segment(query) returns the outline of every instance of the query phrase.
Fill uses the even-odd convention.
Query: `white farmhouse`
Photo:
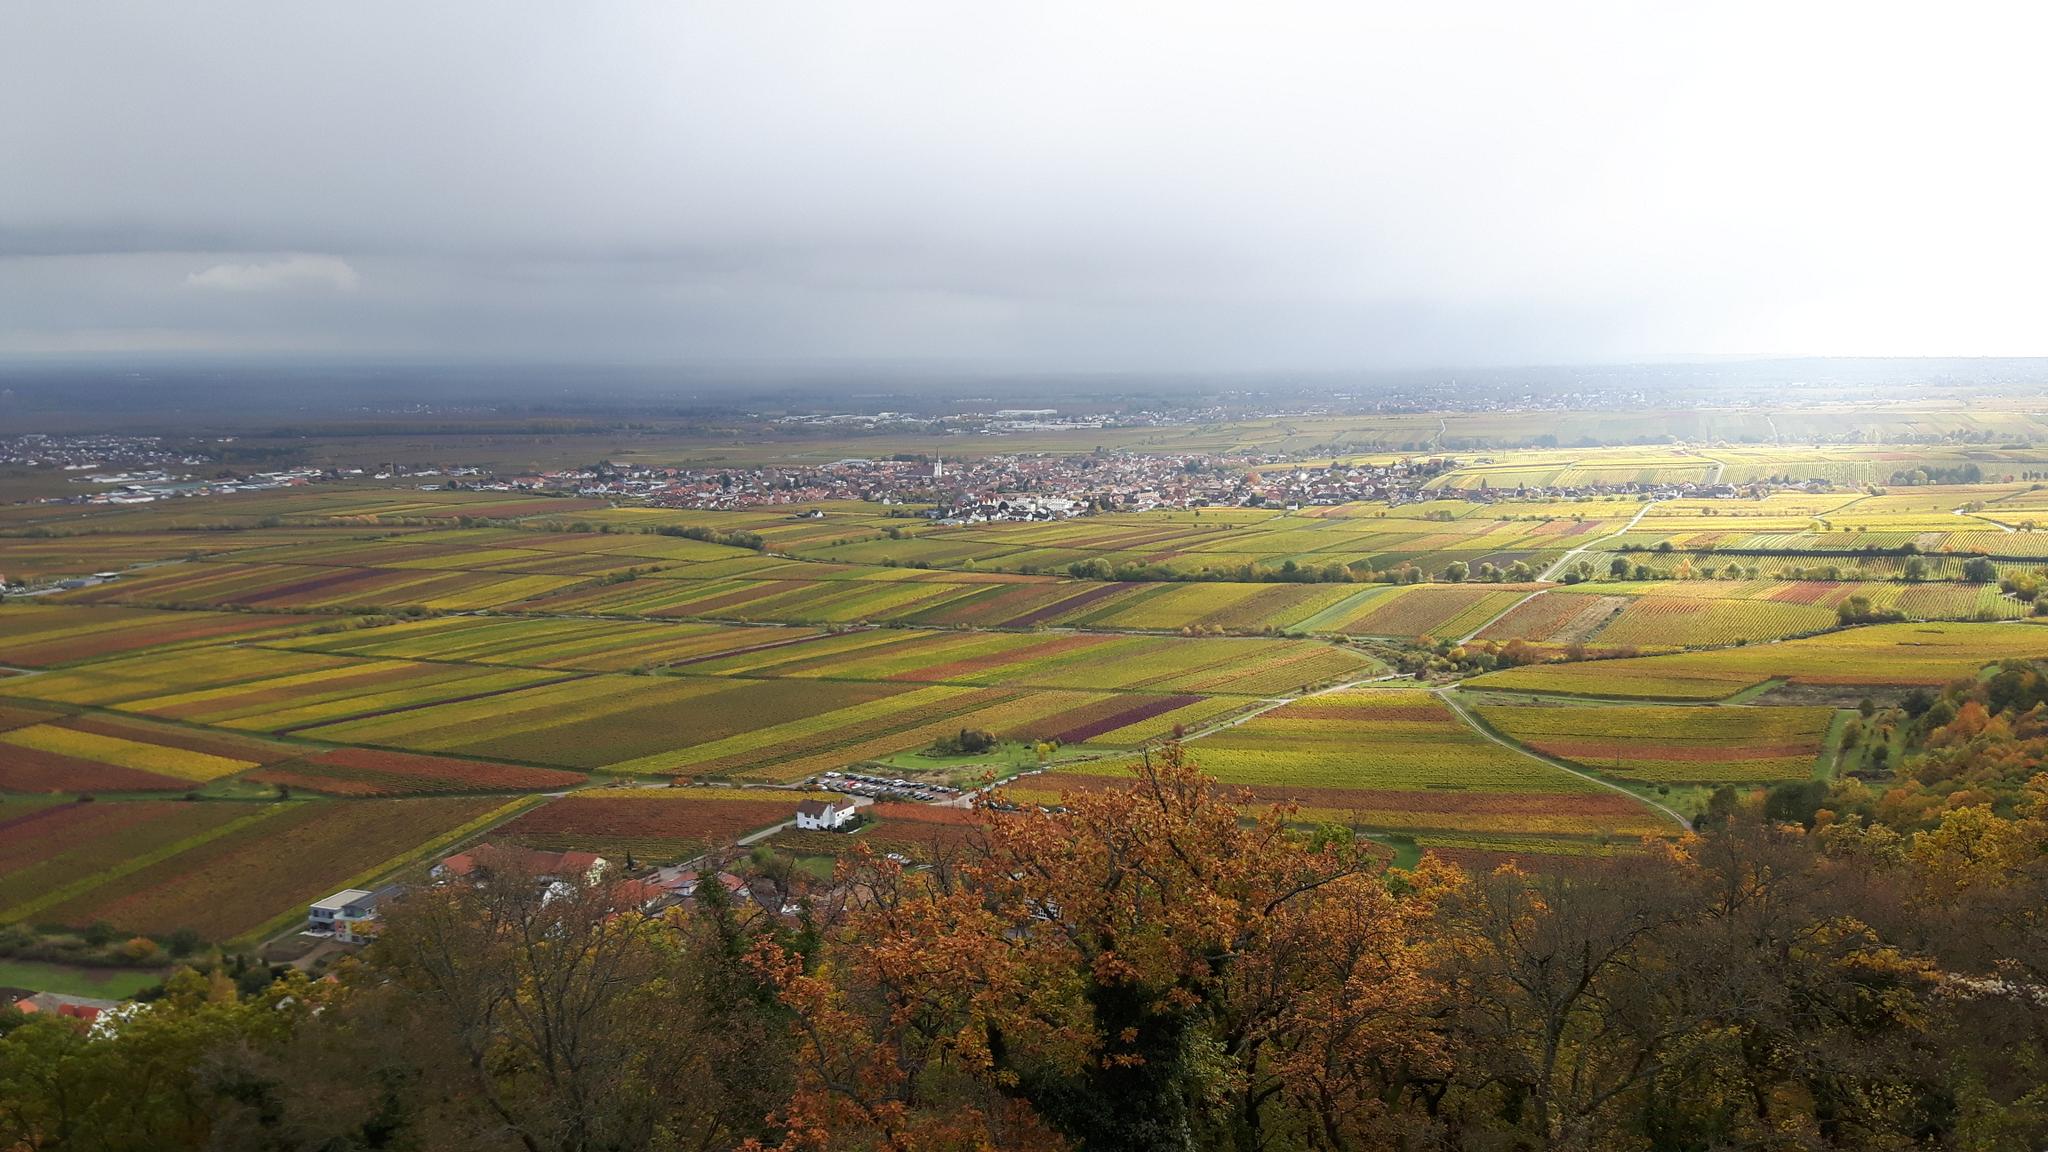
[[[852,804],[839,800],[806,800],[798,805],[795,820],[796,827],[801,830],[837,831],[854,819],[856,811]]]

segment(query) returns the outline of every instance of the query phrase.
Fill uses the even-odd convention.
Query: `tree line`
[[[742,905],[707,883],[694,910],[646,916],[625,884],[545,885],[518,874],[418,891],[394,909],[377,944],[325,981],[295,973],[252,994],[188,971],[157,1001],[97,1030],[49,1017],[7,1019],[0,1043],[0,1147],[27,1149],[521,1149],[538,1152],[638,1149],[1127,1149],[1139,1152],[1396,1149],[2040,1149],[2048,1121],[2048,774],[2001,804],[1956,806],[1909,832],[1851,817],[1802,824],[1772,817],[1760,796],[1734,796],[1693,836],[1531,871],[1481,860],[1392,869],[1372,843],[1219,787],[1176,745],[1135,764],[1128,786],[1071,793],[1057,809],[985,804],[967,838],[930,846],[928,867],[857,852],[829,884],[784,870],[779,891]]]

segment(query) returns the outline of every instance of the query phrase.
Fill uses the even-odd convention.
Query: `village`
[[[773,870],[749,866],[743,850],[789,828],[799,832],[852,834],[865,823],[861,809],[872,801],[861,797],[838,795],[796,802],[790,819],[688,860],[656,867],[636,860],[629,851],[618,861],[584,849],[547,850],[514,844],[481,843],[439,860],[427,872],[428,884],[482,884],[500,878],[530,886],[543,904],[592,888],[607,888],[615,906],[655,915],[673,908],[694,909],[705,885],[716,884],[729,905],[754,907],[789,920],[801,913],[800,896],[831,901],[834,891],[810,891],[815,885],[792,886],[789,875],[772,875]],[[361,945],[376,938],[384,908],[410,890],[404,883],[391,883],[372,890],[348,888],[309,904],[302,936],[339,945]],[[910,863],[902,854],[890,854],[897,863]]]
[[[705,470],[605,464],[581,471],[552,473],[510,482],[512,487],[569,490],[580,496],[638,500],[662,507],[727,510],[836,501],[862,501],[886,506],[917,505],[940,523],[1060,519],[1093,511],[1137,512],[1164,509],[1295,504],[1334,504],[1371,499],[1399,503],[1423,498],[1423,484],[1456,463],[1442,456],[1383,464],[1302,464],[1280,455],[1159,454],[1119,451],[1081,454],[1005,454],[950,461],[942,457],[850,458],[819,466]]]

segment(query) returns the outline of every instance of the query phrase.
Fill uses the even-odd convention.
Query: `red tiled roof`
[[[485,844],[469,851],[444,858],[441,866],[447,873],[457,876],[467,876],[480,866],[493,869],[522,871],[540,875],[582,875],[601,863],[603,858],[586,851],[547,852],[517,847],[507,847]]]

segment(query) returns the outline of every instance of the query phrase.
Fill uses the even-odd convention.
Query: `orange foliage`
[[[1396,895],[1347,835],[1320,842],[1289,828],[1282,808],[1245,820],[1249,796],[1225,797],[1175,744],[1137,764],[1130,786],[1063,794],[1061,811],[981,809],[986,840],[972,863],[916,874],[868,855],[847,865],[859,899],[831,933],[813,970],[769,945],[756,958],[798,1017],[802,1073],[784,1149],[873,1148],[904,1152],[942,1149],[1108,1147],[1121,1143],[1105,1125],[1170,1127],[1177,1095],[1156,1087],[1195,1035],[1208,1035],[1233,1064],[1215,1088],[1256,1115],[1268,1102],[1313,1110],[1359,1134],[1385,1119],[1373,1068],[1437,1068],[1443,1058],[1421,1016],[1435,994],[1419,956],[1435,889],[1453,874],[1430,864],[1406,895]],[[1063,1102],[1081,1097],[1125,1101],[1116,1119],[1061,1111]]]

